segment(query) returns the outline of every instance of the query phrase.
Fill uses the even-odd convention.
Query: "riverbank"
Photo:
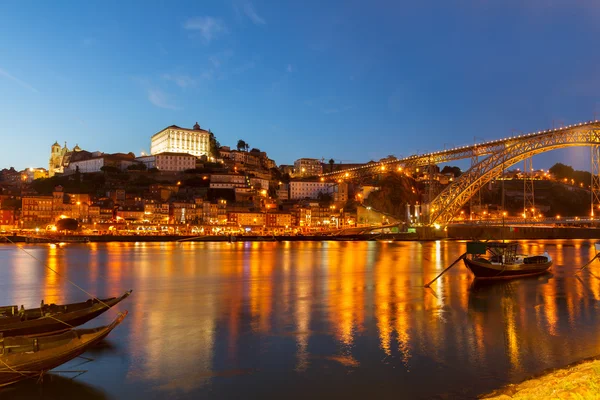
[[[86,236],[82,235],[26,236],[19,235],[0,237],[0,242],[17,243],[84,243],[95,242],[99,243],[114,242],[191,242],[256,242],[275,241],[279,242],[290,241],[398,241],[419,240],[419,236],[414,233],[395,233],[393,234],[342,235],[296,235],[292,236],[264,235],[211,235],[195,236],[173,235],[94,235]]]
[[[568,366],[564,368],[548,372],[538,377],[533,378],[518,384],[510,385],[489,394],[480,397],[484,399],[505,400],[514,399],[523,400],[546,399],[569,399],[588,400],[600,398],[600,360],[595,359],[581,362]]]

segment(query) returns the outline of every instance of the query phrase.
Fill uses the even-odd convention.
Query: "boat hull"
[[[548,271],[552,264],[551,260],[546,262],[533,264],[494,264],[486,262],[481,262],[472,259],[464,258],[464,262],[466,266],[474,275],[478,279],[509,279],[528,276],[538,275]]]
[[[5,337],[20,336],[39,336],[50,335],[64,332],[81,325],[97,317],[116,305],[129,296],[132,291],[128,291],[120,297],[100,300],[101,302],[91,300],[86,303],[81,303],[64,306],[48,306],[44,316],[40,316],[39,309],[35,310],[26,310],[24,320],[21,320],[19,316],[15,316],[11,318],[0,318],[0,334]],[[67,312],[61,312],[62,307],[65,307]]]
[[[1,343],[0,366],[0,387],[6,386],[28,378],[39,377],[46,372],[71,360],[82,354],[89,348],[102,340],[117,326],[121,323],[127,314],[126,310],[118,316],[109,326],[93,329],[79,329],[55,335],[38,338],[26,338],[22,337],[4,338]]]

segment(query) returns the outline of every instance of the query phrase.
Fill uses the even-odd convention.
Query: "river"
[[[130,313],[102,345],[85,354],[93,362],[77,359],[57,369],[88,371],[72,380],[72,372],[48,376],[40,385],[31,380],[0,391],[0,398],[173,399],[293,398],[466,399],[552,368],[600,354],[600,261],[580,275],[575,271],[595,255],[592,241],[520,241],[520,251],[532,253],[548,251],[555,261],[550,273],[542,276],[483,285],[477,284],[461,262],[428,289],[422,287],[466,250],[465,241],[389,242],[128,243],[0,246],[0,305],[19,304],[35,308],[41,301],[59,303],[82,301],[89,297],[70,282],[100,297],[111,297],[133,288],[133,294],[116,308]],[[101,326],[116,317],[112,310],[85,326]]]

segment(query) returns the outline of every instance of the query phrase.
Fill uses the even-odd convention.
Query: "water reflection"
[[[326,374],[331,389],[341,396],[355,397],[367,386],[379,394],[394,393],[426,397],[446,395],[472,397],[504,383],[519,380],[548,368],[560,366],[600,352],[598,304],[600,293],[600,261],[576,276],[574,270],[595,255],[591,243],[582,241],[521,242],[522,252],[549,252],[556,261],[551,273],[538,277],[502,282],[476,283],[461,263],[426,290],[423,286],[464,252],[464,242],[385,243],[371,242],[223,243],[123,243],[83,246],[32,246],[28,249],[61,275],[55,274],[12,247],[0,246],[0,301],[9,305],[25,299],[55,301],[82,297],[67,281],[72,280],[101,295],[113,295],[133,287],[135,293],[122,305],[131,311],[126,323],[111,335],[112,351],[95,353],[101,363],[89,367],[100,375],[86,374],[83,381],[93,383],[119,375],[123,382],[106,387],[107,392],[118,398],[134,393],[153,392],[184,398],[207,396],[218,398],[276,396],[318,390],[318,379]]]
[[[40,382],[32,380],[24,381],[0,391],[3,398],[16,399],[29,399],[42,398],[46,400],[61,400],[66,398],[75,399],[98,400],[105,400],[109,398],[104,391],[96,387],[87,384],[78,378],[73,379],[69,377],[56,374],[46,374]]]

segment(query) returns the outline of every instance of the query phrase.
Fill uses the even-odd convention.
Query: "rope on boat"
[[[64,279],[69,283],[83,292],[89,296],[93,299],[98,301],[101,304],[105,306],[109,309],[111,309],[111,307],[103,301],[87,291],[69,279],[65,277],[57,271],[35,256],[26,250],[21,246],[20,246],[15,242],[9,239],[8,236],[4,236],[10,243],[14,244],[21,250],[50,270],[60,277]]]
[[[50,318],[62,323],[66,325],[71,328],[75,328],[75,327],[64,321],[58,319],[51,315],[46,315],[41,318]]]
[[[600,257],[600,253],[597,253],[593,258],[580,268],[578,270],[576,273],[578,273],[580,272],[588,266],[594,261]]]
[[[23,376],[27,376],[33,374],[37,374],[41,372],[39,371],[22,371],[16,370],[5,362],[0,358],[0,362],[6,366],[10,371],[0,371],[0,373],[17,373]]]
[[[465,252],[458,258],[449,266],[445,269],[437,276],[431,281],[423,286],[426,288],[429,288],[432,283],[434,282],[445,273],[450,269],[456,264],[460,261],[466,257],[467,253]]]

